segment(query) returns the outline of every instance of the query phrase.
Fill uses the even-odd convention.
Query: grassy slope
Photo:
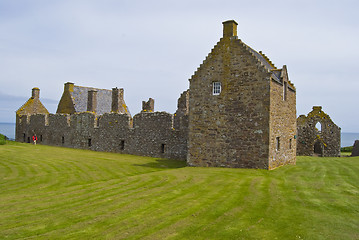
[[[297,166],[287,166],[271,171],[259,170],[211,168],[189,168],[182,162],[134,156],[15,143],[0,146],[0,239],[197,239],[359,239],[359,158],[324,158],[298,157]]]

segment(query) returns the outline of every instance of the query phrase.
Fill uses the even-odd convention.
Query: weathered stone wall
[[[234,167],[271,169],[286,164],[294,164],[296,153],[296,111],[295,88],[289,81],[286,68],[277,69],[263,53],[255,51],[237,38],[237,22],[228,21],[224,23],[223,36],[194,74],[190,80],[190,89],[182,94],[178,102],[178,109],[174,115],[163,112],[154,112],[154,99],[143,103],[143,111],[131,118],[123,99],[123,90],[112,89],[112,97],[111,112],[101,113],[96,103],[102,99],[98,89],[78,87],[71,83],[66,83],[63,96],[60,101],[57,114],[50,114],[17,116],[16,141],[29,142],[33,134],[40,136],[39,143],[51,145],[105,151],[187,160],[189,165],[194,166]],[[93,94],[86,101],[79,97],[88,94],[90,89],[97,90],[97,95]],[[91,107],[78,111],[74,108],[87,105]]]
[[[355,140],[353,147],[353,148],[351,156],[359,156],[359,140]]]
[[[35,133],[38,137],[38,143],[42,144],[75,148],[88,149],[99,151],[119,152],[144,156],[160,157],[185,160],[187,155],[187,126],[183,126],[180,131],[173,129],[173,115],[165,112],[144,113],[140,113],[134,116],[132,129],[132,118],[127,114],[111,113],[107,113],[103,115],[96,115],[90,112],[85,112],[76,114],[36,114],[29,116],[17,116],[16,141],[23,142],[32,142],[32,137]],[[186,123],[186,120],[180,122]]]
[[[286,68],[284,65],[283,70],[282,78],[277,80],[273,79],[271,82],[270,107],[270,126],[269,149],[269,170],[283,165],[296,163],[296,141],[295,137],[296,133],[296,95],[294,89],[292,88],[286,73]]]
[[[322,107],[318,106],[314,106],[312,111],[306,116],[304,115],[300,115],[297,120],[297,132],[298,136],[297,147],[297,155],[311,156],[315,155],[327,157],[336,157],[340,156],[340,148],[341,130],[330,118],[326,113],[322,111]],[[317,129],[316,126],[319,121],[322,129]]]
[[[222,38],[209,55],[190,81],[189,114],[189,130],[188,163],[193,166],[212,166],[254,168],[268,168],[269,109],[270,79],[270,74],[264,69],[241,41],[234,38]],[[218,95],[212,95],[212,83],[221,80],[222,92]]]
[[[187,161],[190,166],[207,166],[253,168],[271,169],[289,163],[295,163],[295,142],[294,137],[296,130],[296,114],[295,87],[287,80],[286,69],[276,69],[266,56],[256,52],[236,37],[236,23],[232,21],[224,22],[224,32],[223,36],[195,73],[190,80],[189,111],[189,140]],[[275,75],[270,69],[276,70],[280,74],[284,72],[286,80],[286,87],[291,86],[292,91],[288,90],[285,101],[283,101],[283,89],[284,82],[278,83],[271,78]],[[276,151],[276,137],[281,137],[284,144],[281,151]],[[214,91],[214,84],[219,82],[222,90],[218,95]],[[290,138],[292,146],[288,147]]]

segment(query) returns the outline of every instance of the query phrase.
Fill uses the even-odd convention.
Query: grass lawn
[[[326,158],[298,157],[296,166],[285,166],[272,171],[247,169],[207,168],[186,167],[185,162],[127,155],[8,142],[0,147],[0,239],[359,239],[359,157]]]

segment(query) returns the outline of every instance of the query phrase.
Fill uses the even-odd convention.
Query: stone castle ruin
[[[154,99],[142,102],[142,111],[132,117],[124,99],[124,89],[114,88],[110,90],[99,89],[76,86],[72,83],[66,83],[56,114],[50,114],[39,100],[39,89],[35,88],[31,97],[16,113],[16,140],[22,142],[30,142],[30,136],[37,134],[39,143],[58,146],[125,153],[138,155],[186,160],[189,166],[234,167],[271,169],[288,164],[296,164],[296,89],[289,80],[286,65],[279,69],[269,59],[265,54],[254,50],[240,40],[237,35],[237,22],[230,20],[223,23],[223,36],[215,46],[191,78],[189,89],[181,94],[175,114],[154,111]]]
[[[298,136],[297,147],[297,154],[307,156],[314,156],[312,155],[327,157],[340,157],[340,148],[341,130],[322,109],[322,106],[314,106],[312,111],[306,116],[304,115],[300,115],[297,120],[297,132]]]

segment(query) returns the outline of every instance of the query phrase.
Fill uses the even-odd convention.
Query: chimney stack
[[[88,98],[87,111],[93,112],[96,113],[97,101],[97,90],[89,90],[88,93]]]
[[[68,82],[66,84],[65,82],[64,89],[64,90],[69,92],[73,92],[74,88],[74,83]]]
[[[142,101],[142,111],[140,112],[154,112],[154,99],[150,98],[149,99],[146,103],[146,101]]]
[[[124,106],[123,108],[124,100],[124,89],[122,88],[118,89],[116,86],[116,88],[112,88],[112,100],[111,111],[115,113],[124,113]]]
[[[40,89],[36,87],[32,89],[32,99],[39,99],[40,91]]]
[[[230,21],[226,21],[222,23],[223,25],[223,36],[224,38],[229,37],[236,37],[237,35],[237,27],[238,23],[233,20],[228,20]]]

